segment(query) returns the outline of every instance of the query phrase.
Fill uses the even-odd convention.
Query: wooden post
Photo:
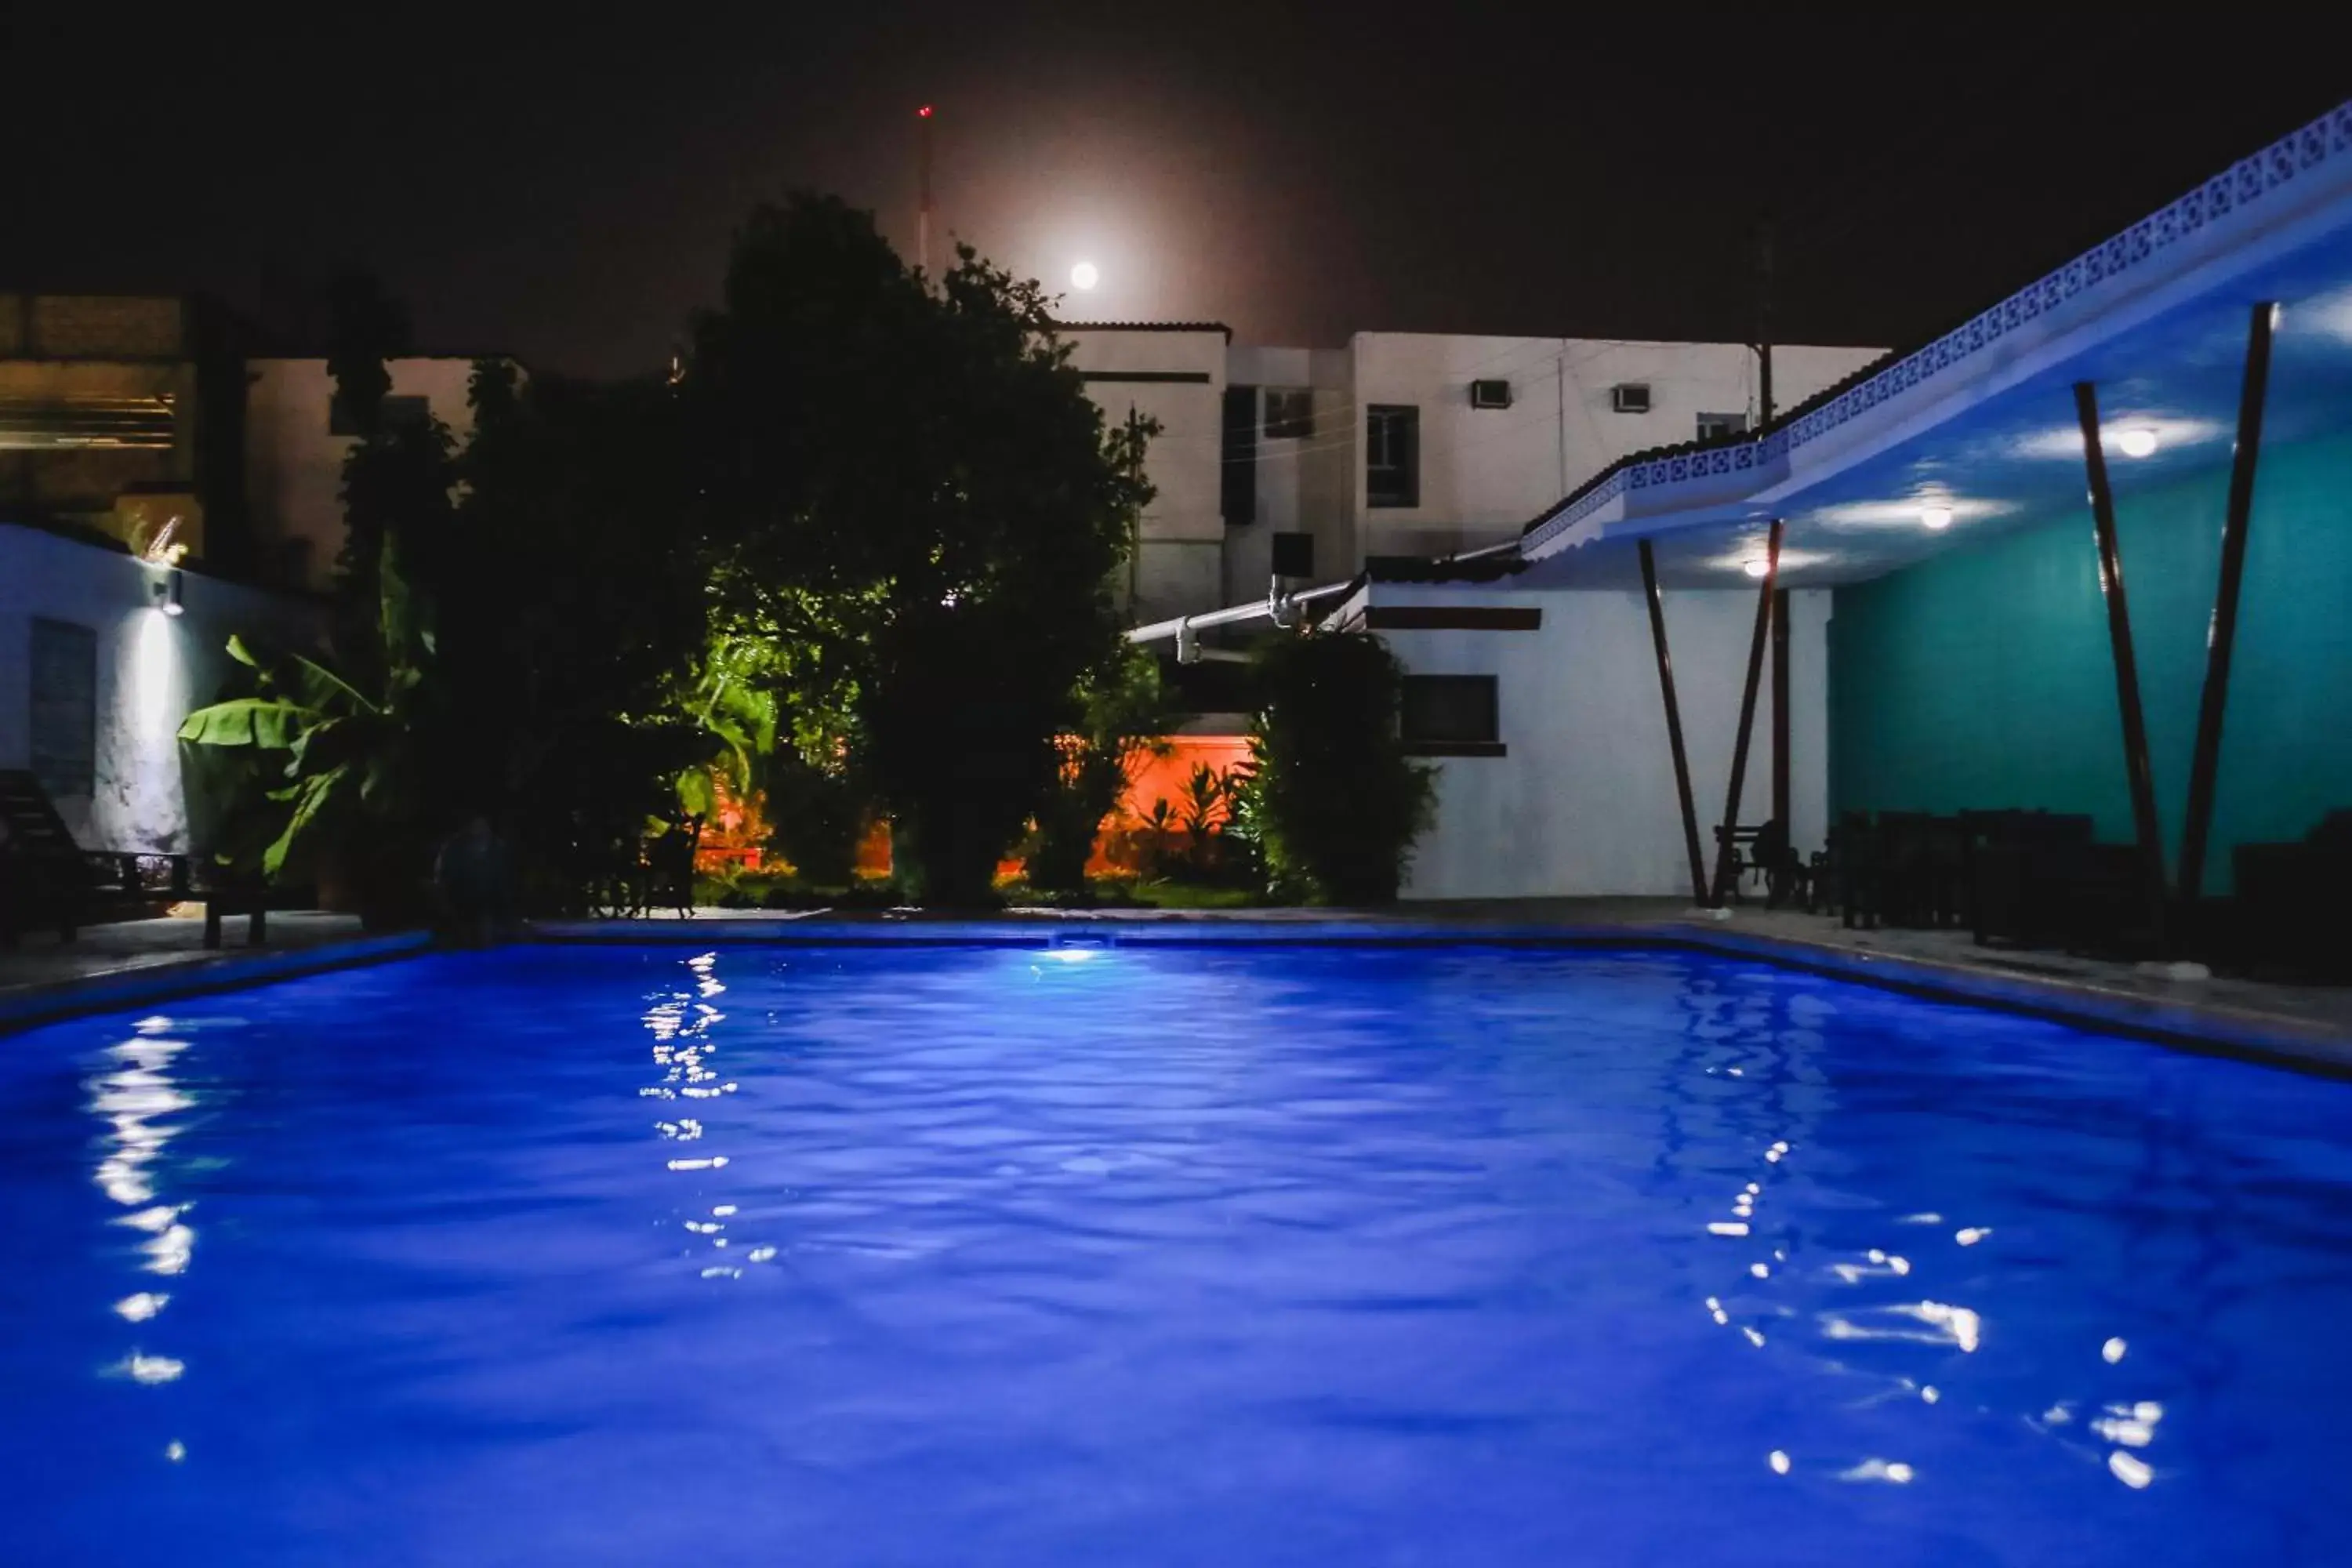
[[[1663,602],[1657,580],[1652,542],[1644,537],[1637,544],[1666,721],[1695,901],[1705,906],[1708,900],[1704,860],[1663,611]]]
[[[1790,837],[1790,653],[1789,618],[1790,593],[1780,588],[1774,595],[1771,632],[1772,758],[1772,817],[1780,825],[1784,837]]]
[[[1777,590],[1778,563],[1784,525],[1782,519],[1773,519],[1768,535],[1767,572],[1761,580],[1721,835],[1709,904],[1719,907],[1730,890],[1733,844],[1731,836],[1737,826],[1752,731],[1752,723]]]
[[[2185,904],[2200,898],[2215,797],[2219,757],[2240,601],[2247,535],[2266,403],[2267,380],[2276,306],[2264,300],[2252,308],[2236,439],[2226,506],[2220,578],[2209,637],[2208,657],[2193,754],[2179,872],[2179,894]]]
[[[2127,779],[2146,893],[2160,940],[2166,902],[2166,882],[2152,773],[2111,491],[2101,440],[2100,418],[2094,384],[2076,383],[2074,389],[2084,445],[2102,593],[2105,603],[2126,755]]]

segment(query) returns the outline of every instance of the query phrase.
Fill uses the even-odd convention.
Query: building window
[[[96,636],[92,628],[35,616],[31,621],[29,665],[30,768],[52,799],[91,796],[94,793],[97,670]]]
[[[1651,387],[1648,384],[1626,383],[1614,384],[1611,389],[1611,405],[1612,411],[1624,414],[1648,414],[1652,407]]]
[[[1287,578],[1305,578],[1314,576],[1314,535],[1306,531],[1276,531],[1272,535],[1271,571],[1274,576]]]
[[[1512,384],[1506,379],[1479,379],[1470,383],[1470,399],[1473,409],[1507,409],[1513,405]]]
[[[1419,506],[1418,407],[1373,405],[1367,409],[1367,503],[1374,508],[1411,508]]]
[[[1696,439],[1703,442],[1746,434],[1748,427],[1748,414],[1743,413],[1700,413],[1696,417]]]
[[[1289,439],[1312,437],[1314,431],[1313,395],[1309,389],[1267,388],[1265,393],[1264,435],[1266,439]]]
[[[1255,521],[1257,454],[1256,387],[1234,384],[1223,390],[1222,406],[1221,479],[1221,514],[1229,526],[1247,525]]]
[[[1499,733],[1497,678],[1490,675],[1408,675],[1402,679],[1400,732],[1408,751],[1419,755],[1489,756],[1505,754]]]

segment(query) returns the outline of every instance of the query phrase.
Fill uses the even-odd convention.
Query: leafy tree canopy
[[[728,545],[727,613],[803,648],[783,700],[794,732],[811,714],[832,718],[851,773],[895,821],[909,880],[929,902],[984,902],[994,866],[1055,788],[1061,763],[1055,740],[1079,721],[1082,679],[1120,655],[1109,587],[1149,492],[1139,461],[1149,426],[1107,428],[1055,334],[1045,295],[962,247],[935,294],[900,261],[865,215],[830,198],[804,196],[756,211],[739,235],[721,309],[700,319],[681,393],[710,534]]]

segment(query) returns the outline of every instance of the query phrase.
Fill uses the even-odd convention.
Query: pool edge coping
[[[2080,981],[1994,972],[1971,966],[1674,921],[1601,922],[1428,921],[1391,916],[1353,919],[1175,916],[1140,919],[1079,915],[961,920],[846,921],[818,916],[792,919],[533,922],[522,940],[548,945],[772,945],[776,946],[1031,945],[1185,946],[1272,944],[1412,947],[1475,944],[1538,947],[1675,949],[1756,960],[1932,1000],[1984,1007],[2307,1073],[2352,1079],[2352,1037],[2307,1020],[2186,996],[2160,998]]]
[[[1749,959],[1937,1001],[1979,1006],[2305,1073],[2352,1079],[2352,1037],[2311,1021],[2188,997],[2160,998],[2080,981],[1996,973],[1960,964],[1668,921],[1603,922],[1427,921],[1397,917],[1326,918],[1018,916],[988,920],[845,920],[820,915],[789,920],[551,921],[528,923],[513,940],[528,945],[739,946],[1073,945],[1200,947],[1254,944],[1385,947],[1463,945],[1677,950]],[[0,997],[0,1036],[78,1017],[420,955],[436,949],[429,932],[413,931],[166,963],[12,990]]]

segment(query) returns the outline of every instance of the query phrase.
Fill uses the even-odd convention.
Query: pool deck
[[[1014,910],[978,920],[898,910],[857,912],[698,910],[691,919],[535,921],[525,938],[555,942],[1019,942],[1081,941],[1140,945],[1300,942],[1390,945],[1478,940],[1532,945],[1669,945],[1749,957],[1928,996],[2009,1010],[2331,1075],[2352,1076],[2352,988],[2178,977],[2157,966],[1975,946],[1964,931],[1894,929],[1848,931],[1833,917],[1741,906],[1727,919],[1710,918],[1677,899],[1604,898],[1407,904],[1374,912],[1297,909],[1216,911]],[[414,953],[430,945],[425,932],[367,937],[352,917],[306,911],[272,914],[267,947],[247,949],[242,921],[229,921],[224,950],[205,952],[197,919],[160,919],[89,929],[69,945],[40,933],[0,955],[0,1033],[62,1017],[110,1011]]]
[[[268,916],[267,942],[258,949],[247,945],[247,921],[241,917],[225,921],[222,949],[204,949],[202,918],[173,916],[86,927],[72,942],[60,942],[53,931],[28,932],[16,949],[0,950],[0,1033],[64,1017],[105,1012],[403,955],[428,945],[423,932],[368,937],[354,916],[314,911],[274,911]]]

